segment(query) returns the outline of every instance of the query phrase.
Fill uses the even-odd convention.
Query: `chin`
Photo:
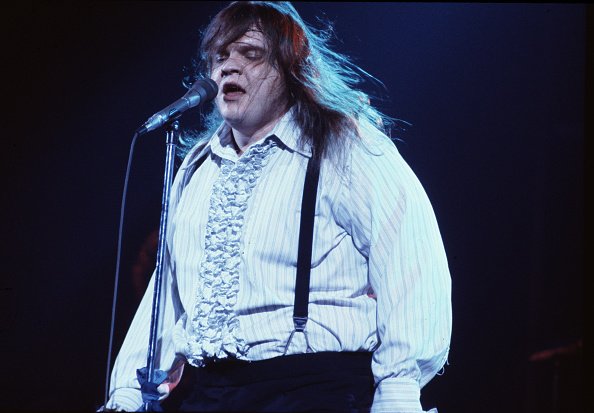
[[[238,110],[223,109],[219,109],[219,112],[224,120],[229,123],[238,122],[242,117]]]
[[[221,114],[226,123],[235,128],[241,125],[245,120],[245,118],[240,115],[236,113],[223,113]]]

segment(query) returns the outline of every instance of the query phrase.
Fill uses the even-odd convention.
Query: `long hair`
[[[232,3],[217,14],[203,33],[199,51],[200,63],[194,67],[193,77],[209,76],[213,57],[253,27],[261,31],[267,40],[268,60],[281,74],[285,82],[297,125],[301,128],[300,145],[311,145],[313,156],[319,159],[343,152],[349,140],[359,137],[358,122],[369,122],[385,132],[392,125],[392,119],[372,107],[368,96],[356,87],[366,79],[380,82],[356,65],[346,56],[330,49],[329,44],[333,34],[331,27],[325,30],[316,30],[303,21],[293,6],[287,2],[238,1]],[[206,118],[207,131],[200,137],[185,136],[183,143],[188,148],[210,136],[222,119],[215,108]]]

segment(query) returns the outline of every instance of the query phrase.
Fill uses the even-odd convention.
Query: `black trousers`
[[[363,352],[323,352],[284,356],[262,361],[248,362],[235,360],[218,362],[202,368],[186,367],[182,381],[162,406],[167,410],[202,412],[267,412],[364,413],[369,412],[373,400],[374,382],[371,370],[371,353]]]

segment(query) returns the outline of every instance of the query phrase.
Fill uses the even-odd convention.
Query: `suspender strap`
[[[294,312],[293,316],[295,331],[303,332],[308,319],[308,310],[310,279],[310,274],[312,258],[313,228],[314,229],[315,210],[319,177],[319,163],[315,161],[312,156],[308,162],[303,192],[299,239],[297,270],[295,290]]]
[[[285,353],[286,353],[295,332],[304,332],[308,317],[308,312],[310,281],[310,273],[311,269],[313,236],[315,213],[320,167],[319,161],[314,160],[313,155],[308,161],[303,191],[299,238],[297,268],[295,291],[293,320],[294,322],[294,330],[291,334],[285,347]],[[208,156],[208,151],[197,160],[192,169],[186,176],[191,176],[198,169]],[[182,184],[182,189],[188,183],[184,181]]]

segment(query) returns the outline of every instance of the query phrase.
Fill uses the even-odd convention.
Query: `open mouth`
[[[235,83],[226,83],[223,87],[223,94],[226,96],[237,96],[237,95],[245,93],[245,90]]]

